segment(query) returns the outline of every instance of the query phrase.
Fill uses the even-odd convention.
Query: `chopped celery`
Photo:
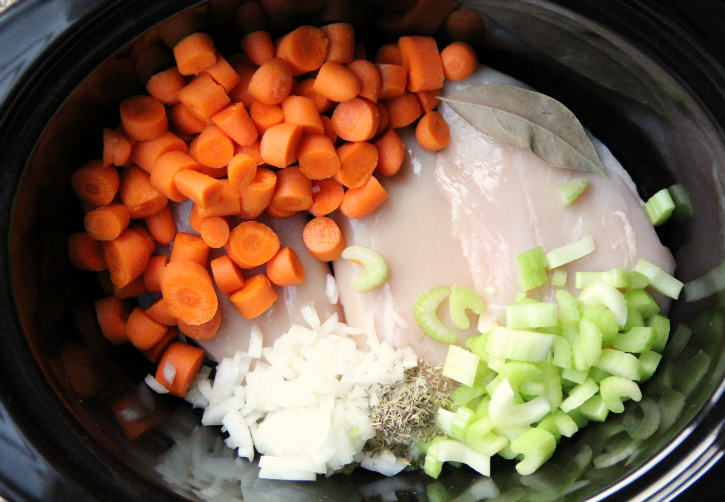
[[[485,293],[490,296],[495,295],[499,290],[498,286],[494,283],[493,282],[488,284],[484,290]]]
[[[581,178],[574,178],[561,185],[557,189],[557,193],[563,205],[568,206],[576,200],[583,192],[587,186],[588,182],[588,178],[585,177]]]
[[[596,325],[587,319],[583,319],[580,323],[580,331],[579,336],[573,345],[572,343],[574,368],[580,371],[586,370],[596,363],[601,355],[602,339],[602,333]]]
[[[626,436],[616,440],[611,446],[610,451],[593,458],[593,463],[596,468],[600,469],[612,466],[624,460],[634,453],[638,449],[641,444],[641,441],[635,440],[627,436]]]
[[[639,272],[633,271],[630,274],[630,280],[631,284],[627,289],[643,289],[650,285],[649,279],[644,275]]]
[[[545,376],[544,381],[544,395],[546,396],[552,410],[558,409],[563,399],[563,395],[561,381],[558,370],[556,367],[550,364],[542,364]]]
[[[514,459],[518,457],[518,454],[512,451],[511,448],[510,444],[498,451],[498,455],[505,459],[509,460]]]
[[[600,383],[600,392],[603,400],[608,409],[615,413],[622,413],[624,409],[622,402],[622,398],[629,398],[635,401],[640,401],[642,397],[641,391],[639,387],[634,381],[617,376],[613,376],[605,379]]]
[[[604,379],[612,375],[608,372],[595,366],[590,369],[588,375],[593,380],[598,384]]]
[[[579,429],[585,428],[588,424],[588,420],[581,412],[577,407],[566,414],[573,420]]]
[[[602,349],[602,354],[597,362],[594,366],[607,372],[613,375],[632,380],[638,380],[641,376],[642,369],[639,360],[631,354],[612,349]]]
[[[614,268],[604,272],[577,272],[575,278],[575,287],[578,289],[582,289],[593,282],[601,280],[616,288],[626,288],[631,286],[630,272],[624,269]]]
[[[501,381],[506,378],[515,392],[519,392],[519,386],[523,383],[533,381],[541,382],[545,379],[543,372],[539,365],[530,362],[510,361],[505,364],[499,371],[498,379]]]
[[[478,336],[468,338],[465,343],[466,347],[470,349],[473,353],[479,356],[483,360],[487,359],[488,355],[485,349],[486,344],[488,339],[489,333],[484,333]]]
[[[557,305],[553,303],[537,303],[533,304],[510,305],[506,307],[507,328],[536,328],[554,326],[558,323],[557,310]]]
[[[635,271],[642,273],[649,279],[651,287],[660,293],[673,299],[677,299],[684,285],[682,282],[671,276],[655,265],[640,259],[635,266]]]
[[[472,386],[462,385],[457,388],[450,396],[451,401],[458,404],[460,406],[467,406],[469,402],[470,402],[476,398],[485,394],[485,386],[475,383]]]
[[[535,328],[538,332],[560,336],[562,335],[562,327],[559,321],[557,319],[557,324],[552,326],[547,327]]]
[[[521,303],[525,298],[526,300],[526,293],[524,292],[518,292],[515,296],[513,304],[518,304]]]
[[[654,195],[645,203],[644,208],[649,219],[653,226],[658,226],[664,224],[670,217],[676,206],[668,190],[666,189],[662,189]]]
[[[663,393],[658,402],[661,418],[659,428],[659,432],[664,432],[669,430],[673,425],[682,412],[686,403],[686,396],[678,391],[673,389],[668,389]]]
[[[591,397],[599,390],[599,386],[591,379],[587,379],[583,384],[580,384],[573,388],[566,399],[561,404],[560,408],[566,413],[580,406]]]
[[[565,287],[568,275],[566,270],[561,269],[557,269],[552,272],[551,281],[552,285],[559,287]]]
[[[562,324],[562,331],[561,336],[565,338],[571,344],[575,343],[579,335],[579,321],[575,325],[569,324]]]
[[[644,318],[640,312],[636,307],[631,304],[628,304],[627,309],[627,319],[626,323],[622,327],[622,331],[627,331],[633,328],[638,327],[644,327],[645,323]]]
[[[516,257],[519,270],[521,275],[527,274],[534,271],[538,271],[549,267],[546,257],[541,246],[538,246],[530,250],[520,254]]]
[[[445,439],[438,444],[437,459],[442,462],[446,461],[453,462],[459,462],[464,463],[484,476],[490,476],[490,457],[484,456],[476,452],[461,442],[451,439]]]
[[[487,415],[475,420],[472,419],[467,427],[465,432],[466,442],[469,437],[472,438],[478,438],[483,436],[493,430],[495,426],[493,422],[490,417]]]
[[[559,443],[561,436],[557,425],[551,414],[548,414],[538,423],[536,427],[547,431],[552,434],[557,444]]]
[[[514,393],[509,383],[508,379],[504,379],[498,386],[491,399],[489,407],[489,413],[492,420],[495,425],[503,427],[520,427],[529,425],[540,420],[551,410],[550,405],[545,396],[541,395],[526,403],[518,404],[514,404]]]
[[[558,336],[554,340],[553,349],[554,353],[553,364],[558,367],[566,369],[571,369],[573,364],[573,351],[572,346],[566,338]]]
[[[692,204],[685,188],[679,184],[674,184],[667,189],[675,205],[675,208],[672,215],[679,219],[686,219],[692,216],[694,211]]]
[[[460,406],[454,414],[451,424],[451,429],[452,437],[463,442],[466,429],[472,419],[474,411],[464,406]]]
[[[711,359],[709,355],[701,350],[686,362],[687,363],[678,368],[675,380],[675,388],[687,396],[693,392],[710,367]]]
[[[506,358],[492,355],[489,357],[488,366],[492,371],[499,371],[506,363]]]
[[[565,264],[575,261],[595,251],[596,247],[592,236],[588,236],[580,240],[562,247],[553,250],[546,253],[546,258],[549,264],[549,269],[554,269]]]
[[[630,331],[618,333],[612,344],[615,349],[631,353],[642,353],[650,350],[657,339],[657,333],[653,328],[645,327],[634,327]]]
[[[483,396],[481,400],[477,405],[472,420],[471,424],[475,423],[484,417],[488,417],[488,412],[490,401],[490,396]]]
[[[604,422],[609,414],[609,410],[604,403],[600,394],[596,394],[590,398],[579,407],[579,409],[586,418],[593,421]]]
[[[518,278],[521,289],[525,292],[536,288],[548,283],[549,281],[549,276],[545,269],[534,271],[525,274],[521,274]]]
[[[643,317],[650,317],[658,313],[660,309],[658,305],[649,293],[643,289],[632,289],[625,292],[624,297],[628,304],[634,307],[641,313]]]
[[[652,399],[645,399],[629,409],[623,416],[623,422],[625,430],[633,439],[640,440],[646,440],[658,430],[661,416],[659,406]]]
[[[455,415],[453,412],[446,410],[440,407],[437,411],[436,420],[436,424],[443,433],[447,436],[452,436],[452,422]]]
[[[598,327],[602,334],[602,343],[605,344],[611,343],[614,339],[620,328],[614,313],[606,307],[602,305],[586,306],[583,313],[583,318],[588,320],[595,324]]]
[[[368,248],[360,246],[349,246],[342,252],[342,258],[356,261],[362,263],[364,267],[364,271],[353,279],[350,284],[353,289],[363,293],[372,291],[383,285],[387,280],[390,274],[390,269],[386,260],[379,254]]]
[[[348,432],[349,436],[354,438],[358,436],[360,434],[361,430],[359,426],[356,426],[351,429]]]
[[[671,327],[669,319],[659,314],[647,318],[645,321],[646,326],[654,329],[656,333],[656,339],[651,349],[654,352],[662,353],[667,343]]]
[[[474,385],[476,375],[480,359],[479,357],[471,352],[454,345],[450,345],[442,372],[443,375],[470,387]]]
[[[555,335],[546,334],[529,331],[520,331],[502,327],[497,325],[491,332],[486,347],[487,352],[493,356],[521,361],[539,362],[546,361],[552,348]],[[489,367],[491,367],[490,360]]]
[[[582,313],[577,301],[567,290],[559,290],[554,294],[561,311],[561,323],[564,325],[571,325],[576,324],[578,325],[582,318]]]
[[[640,381],[644,382],[648,380],[652,377],[658,366],[663,356],[656,352],[650,351],[645,351],[640,355],[639,359],[642,369],[642,375]]]
[[[426,334],[433,339],[442,343],[451,344],[455,343],[458,339],[457,335],[443,324],[437,316],[436,311],[441,302],[450,295],[451,291],[449,287],[439,287],[430,290],[424,293],[416,299],[413,309],[415,318],[418,323]]]
[[[684,324],[679,324],[665,350],[665,355],[671,359],[675,359],[679,357],[686,346],[688,344],[692,334],[692,329],[688,326]]]
[[[583,384],[587,380],[588,376],[589,370],[580,371],[575,369],[564,369],[561,375],[561,377],[577,384]]]
[[[436,436],[430,443],[427,452],[424,465],[424,472],[436,480],[442,471],[443,462],[437,459],[440,443],[444,441],[447,437],[443,436]]]
[[[480,295],[470,288],[462,287],[454,287],[449,298],[449,306],[451,319],[456,326],[460,329],[468,329],[471,324],[466,314],[466,309],[469,309],[478,315],[482,314],[485,308],[484,302]]]
[[[572,437],[579,429],[575,421],[561,409],[554,412],[552,416],[559,430],[560,434],[566,437]]]
[[[597,281],[584,288],[579,295],[578,300],[583,301],[586,306],[595,305],[603,305],[609,308],[615,315],[620,326],[623,326],[627,320],[627,303],[623,294],[615,288],[602,281]]]
[[[514,440],[511,444],[511,449],[515,454],[524,454],[524,459],[516,465],[516,470],[522,475],[528,475],[534,472],[553,455],[556,445],[555,437],[549,432],[544,429],[533,428],[528,431]]]
[[[508,439],[497,435],[492,432],[494,426],[489,416],[485,417],[467,426],[465,433],[465,444],[480,454],[487,456],[491,456],[495,454],[503,448],[508,445]]]

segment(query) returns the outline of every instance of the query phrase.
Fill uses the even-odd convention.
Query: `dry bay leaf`
[[[606,172],[592,144],[580,123],[572,112],[557,100],[542,94],[517,87],[503,84],[490,84],[474,86],[441,99],[479,131],[494,138],[527,148],[544,161],[553,166],[595,173],[607,177]]]

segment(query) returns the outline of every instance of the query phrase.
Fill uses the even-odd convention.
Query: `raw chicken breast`
[[[432,287],[457,285],[472,287],[484,297],[487,307],[482,324],[505,321],[505,306],[511,304],[519,290],[517,255],[539,245],[547,251],[592,235],[599,249],[587,257],[563,267],[569,274],[566,288],[577,295],[573,287],[575,271],[603,271],[614,267],[632,269],[638,259],[643,258],[672,274],[675,260],[660,242],[642,207],[642,203],[628,174],[600,142],[593,140],[610,178],[549,166],[525,149],[487,137],[476,130],[444,104],[440,109],[451,129],[451,144],[436,155],[419,148],[411,128],[400,132],[407,149],[406,160],[399,174],[380,180],[391,197],[376,213],[358,220],[338,219],[348,243],[370,247],[387,258],[392,271],[388,284],[373,293],[361,294],[352,290],[348,283],[361,267],[341,259],[333,263],[348,325],[363,326],[366,312],[374,314],[379,337],[397,346],[411,343],[418,354],[434,364],[444,362],[447,347],[422,335],[413,318],[412,306],[418,296]],[[522,84],[491,69],[480,68],[473,76],[462,82],[448,84],[443,94],[447,95],[469,86],[485,83]],[[585,193],[571,206],[563,207],[556,193],[556,188],[573,177],[589,176],[590,183]],[[554,288],[545,286],[528,294],[545,301],[554,301]],[[476,333],[475,315],[470,329],[459,333],[459,344]],[[499,290],[495,295],[485,295],[485,288],[493,282]],[[443,319],[448,310],[445,302],[439,312]],[[669,303],[659,298],[665,310]]]
[[[302,234],[307,218],[302,214],[297,214],[283,219],[266,218],[262,217],[258,219],[272,228],[280,238],[281,247],[290,247],[296,252],[305,269],[305,280],[301,285],[286,287],[275,287],[278,293],[278,299],[269,310],[256,318],[247,320],[242,317],[226,295],[216,290],[223,319],[220,331],[212,339],[198,342],[208,353],[218,361],[225,357],[233,357],[237,350],[248,351],[251,328],[254,323],[258,323],[264,334],[264,347],[270,347],[277,338],[288,331],[292,324],[307,325],[301,314],[301,308],[313,302],[322,320],[337,312],[343,321],[341,306],[330,303],[325,294],[327,276],[330,272],[328,265],[317,260],[310,255],[303,242]],[[188,223],[188,214],[191,209],[191,201],[171,205],[178,231],[195,233]],[[263,266],[245,272],[245,278],[265,271]],[[224,249],[211,249],[210,260],[224,254]]]

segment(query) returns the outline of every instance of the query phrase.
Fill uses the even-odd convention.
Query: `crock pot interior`
[[[15,124],[31,105],[24,96],[42,95],[37,86],[43,84],[52,96],[35,104],[55,106],[47,123],[36,113],[26,115],[36,121],[23,124],[23,140],[17,144],[17,173],[24,169],[14,202],[9,242],[12,297],[20,326],[10,347],[17,355],[1,356],[29,365],[27,371],[12,377],[42,387],[36,395],[54,400],[36,426],[46,433],[54,419],[69,425],[58,440],[69,449],[69,472],[106,471],[103,478],[126,477],[118,486],[140,486],[164,499],[173,497],[153,469],[159,455],[173,444],[172,435],[190,431],[197,420],[186,403],[145,391],[141,380],[154,368],[133,348],[111,346],[99,333],[92,302],[103,295],[95,273],[76,271],[67,260],[66,244],[69,234],[82,229],[82,211],[70,188],[70,174],[88,159],[101,157],[102,127],[117,127],[119,101],[144,89],[139,80],[171,64],[170,45],[188,33],[201,30],[211,33],[223,55],[237,52],[239,39],[234,16],[239,2],[221,1],[192,7],[161,22],[171,12],[191,4],[167,5],[135,27],[129,10],[110,11],[103,21],[115,38],[93,46],[87,40],[98,33],[82,34],[60,52],[63,63],[83,54],[82,64],[61,68],[47,61],[49,73],[28,84],[15,103]],[[676,183],[686,188],[694,209],[694,217],[671,220],[657,232],[676,257],[678,278],[685,282],[698,278],[724,261],[722,170],[725,142],[717,119],[709,112],[722,96],[707,96],[683,63],[641,50],[628,35],[647,18],[621,3],[621,14],[634,16],[617,27],[619,34],[558,5],[536,0],[482,0],[463,3],[483,14],[488,26],[486,38],[476,41],[482,63],[504,71],[568,105],[591,132],[604,142],[630,173],[644,199]],[[594,423],[570,440],[563,439],[554,458],[533,476],[518,477],[510,462],[493,461],[493,479],[500,491],[524,490],[531,500],[583,500],[642,490],[628,485],[641,476],[654,482],[665,475],[657,465],[676,471],[690,452],[706,443],[703,420],[719,395],[725,366],[721,348],[724,328],[723,301],[718,295],[696,302],[676,301],[671,313],[673,335],[681,323],[693,329],[689,340],[672,336],[656,377],[642,387],[646,398],[672,408],[662,396],[686,396],[686,404],[628,461],[603,469],[579,465],[577,455],[586,444],[596,456],[610,439],[606,429]],[[478,478],[468,469],[446,468],[437,482],[419,472],[403,473],[391,487],[409,500],[427,489],[444,490],[456,496]],[[294,491],[300,501],[326,495],[334,500],[363,500],[365,491],[359,488],[381,480],[381,476],[357,471],[350,476],[338,475]],[[355,23],[359,36],[368,43],[368,54],[387,40],[371,27],[376,14],[358,7],[319,22],[346,21]],[[156,427],[137,438],[130,440],[114,417],[114,410],[135,405]],[[269,501],[287,489],[283,482],[262,481],[241,488]],[[653,24],[640,28],[684,53],[686,48]],[[85,368],[70,367],[71,353],[88,363]],[[283,27],[313,21],[309,19],[283,19]],[[84,442],[88,457],[67,445]],[[106,60],[88,76],[90,62]],[[596,15],[596,8],[584,1],[583,10]],[[128,494],[111,492],[110,498],[126,499]]]

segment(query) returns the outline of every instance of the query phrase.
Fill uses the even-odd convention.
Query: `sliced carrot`
[[[131,159],[134,163],[148,173],[151,174],[155,168],[156,162],[161,155],[173,151],[188,152],[188,148],[185,142],[180,138],[171,132],[168,131],[157,138],[147,141],[140,141],[135,144],[132,150]]]
[[[328,45],[326,59],[328,61],[334,61],[345,64],[353,62],[355,53],[355,33],[354,26],[349,23],[335,23],[324,26],[320,28],[328,40]]]
[[[340,162],[340,168],[334,179],[349,188],[356,188],[362,186],[371,176],[378,162],[378,152],[375,146],[370,143],[364,142],[351,142],[342,145],[337,151]]]
[[[145,251],[149,256],[155,251],[156,247],[156,241],[145,226],[139,225],[134,225],[128,227],[127,231],[134,233],[139,237],[138,243],[144,247]]]
[[[234,103],[241,103],[248,109],[250,108],[254,98],[249,92],[249,84],[256,70],[250,66],[242,64],[232,66],[240,77],[239,83],[229,92],[229,96]]]
[[[214,168],[221,168],[227,166],[234,154],[234,145],[232,139],[217,126],[213,124],[206,127],[195,140],[195,151],[196,159],[202,164]]]
[[[249,83],[248,88],[249,94],[259,101],[266,104],[272,105],[281,103],[284,98],[288,96],[292,88],[293,80],[292,70],[284,60],[280,58],[275,58],[266,62],[256,70]]]
[[[260,147],[261,149],[261,142],[258,140],[248,146],[243,146],[236,144],[235,147],[235,155],[242,154],[246,155],[253,159],[257,165],[264,164],[264,162],[261,156]]]
[[[275,205],[274,201],[272,201],[269,206],[265,210],[265,214],[273,218],[280,219],[289,217],[297,213],[298,211],[284,209]]]
[[[420,146],[430,151],[436,151],[440,150],[448,145],[450,141],[450,134],[449,127],[441,115],[438,112],[432,111],[423,116],[416,127],[416,138]]]
[[[130,310],[127,302],[113,296],[108,296],[94,302],[97,320],[102,332],[103,336],[115,345],[119,345],[129,342],[125,332],[125,327]]]
[[[398,44],[403,64],[408,68],[408,89],[413,92],[438,89],[442,88],[444,81],[443,67],[435,39],[427,36],[406,36],[399,39]]]
[[[389,129],[372,143],[376,148],[378,152],[378,160],[375,172],[382,176],[390,176],[396,174],[401,168],[405,155],[405,147],[399,136],[394,129]]]
[[[279,105],[268,105],[256,100],[255,99],[250,109],[250,117],[254,124],[260,136],[263,136],[266,131],[272,127],[284,123],[284,113]]]
[[[121,232],[127,228],[130,222],[130,215],[127,209],[123,204],[113,203],[95,209],[86,214],[84,220],[84,226],[86,231],[91,238],[100,241],[105,241],[112,240],[119,236]]]
[[[126,324],[125,333],[128,339],[134,346],[140,350],[147,350],[163,338],[168,328],[148,317],[140,307],[136,307],[130,314]]]
[[[257,66],[261,66],[266,62],[274,58],[275,56],[274,44],[268,31],[255,31],[244,36],[240,43],[242,52]]]
[[[330,138],[322,134],[311,134],[303,136],[298,151],[298,160],[301,171],[311,180],[317,180],[331,177],[339,171],[340,167],[340,160],[338,156],[333,143]]]
[[[264,264],[276,254],[280,246],[278,237],[272,229],[262,223],[254,221],[244,221],[237,226],[231,233],[226,247],[229,255],[236,264],[244,269],[249,269]]]
[[[407,90],[405,93],[397,97],[386,99],[385,104],[388,110],[390,118],[389,121],[389,127],[394,128],[400,128],[411,124],[421,116],[422,110],[416,94]]]
[[[241,78],[234,69],[221,54],[217,54],[216,63],[211,67],[204,70],[205,73],[209,74],[216,83],[222,86],[227,93],[231,92],[236,86],[240,82]]]
[[[339,182],[333,179],[313,180],[313,203],[309,210],[310,213],[317,217],[325,216],[337,209],[342,201],[344,193],[344,188]]]
[[[330,118],[322,114],[321,119],[323,124],[324,134],[330,139],[333,144],[337,141],[337,134],[334,130],[332,123],[331,118]]]
[[[152,250],[142,233],[131,227],[124,230],[118,238],[103,243],[103,255],[114,285],[119,288],[124,287],[143,273],[148,263]]]
[[[168,313],[187,324],[198,325],[207,322],[214,316],[218,307],[218,300],[210,277],[206,269],[196,261],[188,260],[181,260],[175,261],[171,260],[161,275],[162,295],[166,301]]]
[[[253,219],[262,214],[271,201],[276,186],[277,176],[274,172],[264,168],[258,167],[253,180],[248,186],[240,190],[241,198],[241,208],[238,216],[242,219]]]
[[[226,218],[219,216],[209,217],[203,219],[201,226],[201,237],[208,246],[212,248],[222,248],[227,242],[230,234],[229,225]]]
[[[200,164],[195,170],[200,173],[204,174],[212,178],[221,180],[227,176],[227,167],[225,166],[221,168],[213,168]]]
[[[143,279],[143,274],[132,281],[127,285],[121,288],[114,287],[114,296],[120,299],[126,299],[135,298],[143,295],[148,292]]]
[[[232,185],[228,179],[221,179],[219,180],[223,185],[223,190],[216,202],[205,208],[200,206],[198,209],[198,214],[202,219],[211,217],[222,216],[229,216],[236,215],[241,210],[240,197],[240,193],[238,189]]]
[[[165,108],[162,102],[155,98],[150,96],[141,95],[128,98],[121,102],[120,109],[121,122],[125,131],[130,137],[139,141],[145,141],[155,139],[168,130],[168,121]]]
[[[116,166],[122,166],[127,163],[131,154],[131,144],[125,136],[120,133],[108,128],[104,128],[103,135],[103,165],[108,166],[112,164]]]
[[[378,68],[372,62],[365,60],[356,60],[346,67],[357,76],[361,83],[361,86],[358,95],[371,101],[377,102],[382,84],[381,74]]]
[[[175,237],[169,260],[169,264],[179,261],[193,261],[203,267],[207,266],[210,247],[201,237],[185,232],[179,232]]]
[[[279,286],[292,286],[300,284],[304,282],[305,276],[304,268],[299,258],[293,249],[286,247],[280,249],[273,258],[268,261],[266,265],[266,272],[268,277],[271,282]]]
[[[258,2],[249,2],[248,3],[244,3],[237,9],[237,26],[241,33],[250,33],[255,31],[266,30],[268,27],[268,18],[266,12]]]
[[[357,142],[371,140],[377,131],[379,123],[379,112],[376,103],[363,98],[355,98],[338,105],[333,113],[331,121],[334,130],[338,136],[344,140]]]
[[[170,394],[180,397],[184,397],[196,378],[203,363],[205,355],[204,350],[184,343],[174,342],[168,346],[160,360],[155,377],[158,382],[168,389]],[[168,382],[164,376],[166,367],[174,368],[174,377],[172,382]]]
[[[379,99],[382,100],[400,96],[405,92],[407,83],[407,75],[408,71],[406,67],[401,65],[387,64],[376,64],[381,76],[381,88],[379,94]]]
[[[360,92],[361,86],[361,82],[357,75],[345,66],[340,63],[333,61],[327,61],[321,67],[314,83],[313,91],[335,102],[343,102],[351,100]]]
[[[422,112],[424,114],[434,111],[441,102],[438,98],[441,96],[441,89],[429,91],[419,91],[415,93],[421,106]]]
[[[240,190],[250,184],[256,175],[257,167],[257,162],[251,157],[242,153],[234,155],[234,156],[229,163],[228,168],[228,178],[230,183],[236,190]]]
[[[357,219],[366,216],[374,211],[388,199],[388,194],[373,175],[363,186],[351,189],[346,191],[339,209],[342,214],[351,219]]]
[[[282,101],[281,106],[284,116],[284,123],[299,124],[302,128],[304,134],[324,134],[324,127],[320,115],[312,99],[302,96],[288,96]]]
[[[138,167],[131,167],[123,171],[119,191],[119,196],[122,203],[128,210],[131,218],[145,218],[154,214],[161,210],[168,203],[168,198],[153,187],[150,181],[150,176],[145,171]]]
[[[166,105],[172,105],[179,102],[175,93],[186,85],[186,81],[183,75],[181,75],[176,67],[173,67],[155,74],[151,77],[146,84],[146,88],[150,95]]]
[[[453,81],[459,81],[468,78],[476,69],[478,62],[477,54],[471,46],[463,42],[453,42],[443,49],[440,54],[444,75],[446,79]]]
[[[231,100],[222,86],[216,83],[210,75],[203,73],[196,77],[188,84],[183,88],[177,92],[177,97],[182,104],[196,117],[201,120],[206,121],[229,104]]]
[[[244,146],[248,146],[258,139],[258,132],[255,126],[243,104],[233,104],[224,109],[212,117],[212,121],[235,142]]]
[[[221,293],[227,295],[235,291],[244,286],[245,281],[241,271],[239,268],[227,254],[211,261],[211,269],[215,284]]]
[[[376,54],[375,59],[375,63],[380,64],[402,65],[402,61],[397,43],[390,43],[384,45],[379,48]]]
[[[168,347],[178,336],[178,330],[176,327],[176,319],[166,314],[169,318],[174,320],[174,324],[170,326],[163,338],[149,349],[140,352],[151,362],[154,363],[158,363],[163,354]],[[148,308],[145,313],[150,317]],[[158,300],[163,302],[163,299]],[[163,308],[165,311],[165,304]]]
[[[484,37],[486,28],[486,24],[479,14],[473,11],[460,9],[461,10],[455,10],[448,15],[444,22],[444,30],[446,34],[451,40],[472,43],[480,42]]]
[[[265,162],[275,167],[282,168],[287,167],[297,160],[297,152],[303,133],[303,129],[299,124],[283,123],[272,127],[265,132],[261,140],[260,151],[262,157]]]
[[[311,180],[302,171],[298,166],[283,169],[277,173],[277,181],[275,191],[270,206],[274,206],[274,209],[282,213],[289,212],[294,212],[306,210],[312,205],[312,187]]]
[[[174,47],[173,51],[179,72],[183,75],[196,75],[208,68],[212,67],[216,62],[216,51],[213,41],[210,36],[203,33],[194,33],[180,40]]]
[[[167,245],[173,242],[176,232],[176,227],[172,213],[168,205],[152,216],[146,218],[145,221],[148,228],[155,241],[163,245]]]
[[[102,161],[93,160],[88,162],[74,172],[71,178],[72,186],[73,190],[80,199],[95,206],[103,206],[109,204],[114,199],[120,184],[120,179],[117,170],[111,166],[104,166]]]
[[[193,230],[199,234],[201,234],[201,225],[204,219],[200,214],[201,206],[197,205],[198,204],[193,204],[189,216],[189,223]]]
[[[189,325],[182,321],[178,321],[178,329],[185,335],[196,340],[207,340],[215,336],[218,332],[221,326],[222,320],[222,310],[218,308],[213,318],[208,322],[198,325]]]
[[[245,319],[251,319],[257,317],[269,309],[277,299],[277,294],[267,277],[263,274],[259,274],[248,279],[243,287],[229,295],[230,300]]]
[[[178,103],[171,106],[168,110],[168,117],[175,129],[180,133],[190,135],[200,133],[206,125],[205,121],[198,118],[192,113],[182,103]]]
[[[177,326],[178,320],[168,312],[165,299],[161,297],[145,310],[146,315],[160,324],[168,327]]]
[[[277,57],[284,59],[292,69],[294,76],[299,75],[316,70],[321,67],[326,58],[329,44],[328,40],[324,33],[318,28],[310,26],[302,26],[285,35],[279,40],[276,51]]]
[[[161,273],[168,263],[169,259],[168,256],[151,256],[142,276],[143,281],[147,292],[153,293],[157,293],[161,291],[160,278]]]
[[[180,202],[188,199],[185,195],[178,191],[174,183],[174,179],[177,174],[184,170],[190,169],[194,170],[198,168],[200,164],[187,154],[181,151],[174,151],[163,154],[159,157],[156,162],[150,177],[150,181],[153,187],[172,201],[176,202]]]
[[[328,262],[339,258],[346,246],[345,239],[339,227],[334,221],[327,217],[317,217],[307,223],[303,232],[303,240],[308,250],[313,257],[321,261]]]
[[[309,78],[302,81],[296,86],[294,94],[299,96],[303,96],[312,99],[318,112],[323,113],[333,107],[334,103],[333,101],[326,97],[321,95],[314,91],[315,78]]]
[[[388,128],[390,119],[388,110],[384,103],[378,102],[377,104],[380,118],[379,123],[378,129],[376,132],[376,136],[380,135],[383,132]]]
[[[178,172],[174,177],[174,184],[178,191],[187,197],[191,199],[197,204],[203,207],[208,207],[218,200],[224,188],[221,182],[207,175],[191,169],[185,169]]]

